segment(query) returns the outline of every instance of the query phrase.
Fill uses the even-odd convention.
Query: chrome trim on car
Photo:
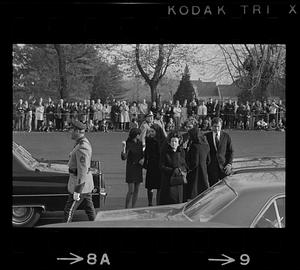
[[[38,208],[42,208],[44,213],[46,210],[46,206],[44,205],[38,205],[32,204],[34,205],[21,204],[23,205],[15,205],[11,206],[14,208],[15,207],[29,207]]]
[[[250,228],[254,228],[259,219],[260,219],[269,208],[269,206],[273,203],[278,199],[280,198],[284,198],[286,197],[284,193],[279,193],[270,198],[262,207],[259,212],[256,216],[252,222],[250,226]],[[280,218],[278,219],[277,213],[276,215],[278,220],[280,220]],[[275,210],[276,212],[276,207]],[[275,203],[274,205],[276,205]],[[278,209],[277,210],[278,212]]]
[[[13,195],[13,197],[37,197],[44,196],[42,197],[49,196],[67,196],[70,194],[22,194],[24,195],[20,194],[22,195]]]

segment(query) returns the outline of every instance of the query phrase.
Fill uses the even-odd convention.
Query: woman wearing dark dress
[[[187,163],[189,170],[187,176],[187,199],[194,199],[197,195],[201,193],[209,187],[207,167],[210,161],[210,156],[209,154],[210,148],[206,138],[203,134],[199,128],[195,127],[188,131],[190,143],[189,142],[189,147],[186,158]]]
[[[178,131],[174,131],[169,133],[166,144],[162,148],[160,161],[160,165],[162,172],[160,193],[159,204],[161,205],[181,203],[183,202],[183,184],[171,186],[170,183],[170,179],[173,174],[180,174],[180,169],[187,172],[187,167],[185,159],[185,152],[181,146],[179,146],[181,142],[181,136]]]
[[[144,158],[144,165],[143,167],[147,170],[146,175],[145,186],[147,190],[148,206],[152,206],[153,194],[153,190],[156,189],[156,205],[158,205],[159,199],[159,193],[161,178],[160,163],[159,165],[160,157],[160,142],[156,131],[154,127],[148,129],[146,135],[146,141],[145,139],[146,144]]]
[[[141,132],[140,128],[133,128],[129,131],[129,135],[127,140],[123,142],[123,149],[121,153],[121,160],[127,160],[126,165],[126,183],[128,183],[128,190],[125,203],[125,208],[129,208],[130,201],[132,201],[132,208],[134,208],[138,197],[139,186],[143,179],[142,170],[142,166],[144,162],[143,157],[143,149],[141,141],[139,140]]]

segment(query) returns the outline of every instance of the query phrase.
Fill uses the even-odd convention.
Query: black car
[[[78,227],[109,228],[113,227],[154,228],[174,227],[175,228],[218,228],[284,228],[286,223],[285,216],[285,157],[260,157],[258,158],[238,158],[234,160],[233,165],[234,170],[232,174],[213,185],[193,199],[185,203],[138,208],[103,211],[98,212],[95,221],[86,221],[66,223],[49,224],[41,227],[51,227],[56,228],[60,227],[73,228]]]
[[[13,143],[13,194],[12,217],[12,223],[14,227],[31,227],[37,222],[42,214],[49,211],[63,211],[67,199],[68,193],[67,186],[69,175],[68,171],[67,160],[50,160],[38,159],[32,156],[26,149],[14,142]],[[93,201],[95,208],[100,208],[100,204],[105,202],[106,195],[105,185],[99,161],[91,161],[91,170],[93,174],[94,184],[95,187],[92,193]]]

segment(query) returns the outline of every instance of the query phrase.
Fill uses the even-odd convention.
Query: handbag
[[[173,186],[185,184],[187,183],[186,175],[188,174],[186,172],[179,168],[180,173],[178,174],[174,174],[174,172],[171,176],[170,181],[170,186]]]

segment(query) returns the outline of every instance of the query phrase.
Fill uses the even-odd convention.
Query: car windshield
[[[217,183],[202,193],[192,200],[187,203],[183,208],[182,213],[189,219],[193,221],[198,220],[205,222],[207,221],[219,211],[231,202],[237,197],[237,193],[230,187],[225,180],[222,180]]]
[[[24,164],[28,167],[32,169],[39,165],[39,162],[34,158],[32,156],[28,151],[21,146],[14,143],[13,144],[13,150],[18,159]]]

